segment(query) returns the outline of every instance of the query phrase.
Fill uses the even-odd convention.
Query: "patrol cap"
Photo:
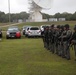
[[[46,30],[50,29],[49,28],[49,26],[46,26]]]
[[[54,25],[54,24],[52,24],[51,26],[53,29]]]
[[[64,27],[69,28],[69,24],[65,24]]]
[[[60,29],[60,25],[56,25],[58,26],[56,27]]]
[[[61,24],[60,29],[64,30],[64,25],[62,25]]]

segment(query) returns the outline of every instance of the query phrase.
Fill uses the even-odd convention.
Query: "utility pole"
[[[10,10],[10,0],[8,0],[8,4],[9,16],[9,26],[11,22]]]

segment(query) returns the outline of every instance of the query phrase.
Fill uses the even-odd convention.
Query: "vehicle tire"
[[[21,37],[18,38],[21,39]]]
[[[10,38],[6,36],[6,39],[8,39]]]
[[[28,36],[26,37],[30,38],[30,36]]]

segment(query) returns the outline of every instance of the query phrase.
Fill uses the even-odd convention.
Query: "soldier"
[[[44,27],[44,32],[42,37],[44,45],[44,49],[46,46],[45,42],[46,43],[45,37],[46,38],[45,34],[46,30],[46,27]]]
[[[48,48],[49,45],[48,34],[49,27],[47,26],[44,27],[44,32],[43,37],[44,47],[48,49],[49,47]]]
[[[52,24],[51,27],[51,33],[52,31],[51,37],[52,35],[51,42],[51,52],[54,53],[55,53],[54,41],[54,31],[55,33],[54,28],[54,24]]]
[[[61,36],[64,30],[63,28],[65,27],[62,25],[61,25],[59,30],[58,43],[58,55],[61,56],[62,54],[63,47],[63,43],[61,39]]]
[[[55,40],[56,52],[57,56],[58,55],[60,47],[59,44],[59,39],[58,39],[60,36],[60,25],[57,25],[56,32]]]
[[[52,28],[53,27],[49,26],[48,39],[49,37],[49,49],[51,52],[52,44]]]
[[[46,47],[48,51],[49,49],[49,26],[46,26],[46,30],[45,35],[46,39],[45,37],[46,43]]]
[[[72,35],[71,40],[70,38],[71,44],[75,45],[74,46],[75,56],[75,62],[76,60],[76,25],[75,25],[73,34]]]
[[[72,34],[71,30],[69,29],[69,25],[67,23],[64,27],[64,30],[62,34],[63,45],[62,56],[63,58],[67,58],[67,60],[70,60],[70,49],[68,47],[68,43],[69,45],[68,41],[70,38]]]
[[[2,30],[0,28],[0,41],[2,38]]]

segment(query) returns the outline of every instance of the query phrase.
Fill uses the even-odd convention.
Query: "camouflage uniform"
[[[70,50],[68,46],[69,42],[68,44],[68,41],[70,38],[72,34],[71,30],[69,30],[69,25],[67,23],[64,27],[64,30],[62,34],[63,44],[62,57],[64,57],[68,59],[66,60],[70,60]]]
[[[63,32],[63,26],[60,26],[58,39],[58,55],[61,56],[62,54],[63,46],[61,38],[61,36]]]
[[[51,52],[52,44],[52,33],[51,26],[49,26],[48,38],[49,40],[49,49]]]
[[[51,33],[52,31],[51,37],[52,35],[51,44],[51,52],[54,53],[55,53],[55,49],[54,40],[54,25],[52,25],[51,28]]]
[[[76,60],[76,26],[75,24],[74,31],[70,40],[73,45],[74,45],[75,57],[75,62]]]
[[[49,30],[48,26],[45,26],[44,28],[44,32],[43,37],[44,47],[48,49],[49,44],[48,35],[48,28]]]

